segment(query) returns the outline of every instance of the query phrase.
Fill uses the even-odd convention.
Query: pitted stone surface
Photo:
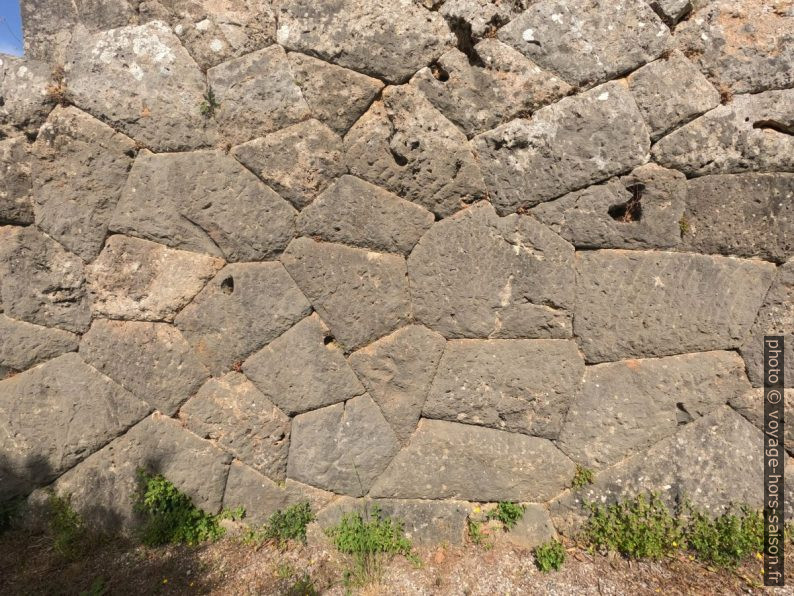
[[[400,198],[389,192],[353,176],[344,175],[340,178],[311,204],[301,212],[297,219],[298,234],[323,241],[341,243],[382,252],[409,253],[427,230],[433,225],[433,214],[420,206]]]
[[[180,417],[189,429],[201,437],[210,439],[240,460],[274,480],[280,481],[285,479],[290,432],[290,420],[242,374],[231,372],[219,378],[210,379],[180,410]]]
[[[148,407],[128,392],[84,363],[76,353],[64,355],[40,366],[0,382],[0,413],[3,423],[0,433],[0,450],[3,454],[3,463],[0,469],[0,498],[24,494],[36,485],[51,481],[144,417],[148,412]]]
[[[0,140],[0,225],[10,224],[25,225],[33,223],[34,217],[31,195],[32,184],[29,151],[25,137],[17,137]]]
[[[232,151],[233,156],[298,209],[305,207],[335,178],[346,172],[342,157],[342,139],[324,124],[312,119],[286,128],[235,147]]]
[[[666,248],[678,245],[681,241],[681,218],[684,212],[687,193],[686,178],[679,172],[663,168],[654,164],[647,164],[637,168],[628,175],[566,195],[559,199],[540,204],[530,210],[532,215],[578,248]]]
[[[114,234],[108,239],[102,252],[97,259],[86,268],[86,275],[93,300],[93,311],[95,315],[113,319],[153,321],[172,321],[178,312],[187,305],[224,264],[221,259],[186,251],[170,249],[153,242]]]
[[[764,262],[701,255],[610,250],[580,252],[576,256],[577,282],[577,302],[574,330],[588,362],[602,362],[626,358],[661,356],[689,352],[737,348],[749,330],[774,276],[774,266]]]
[[[418,87],[435,107],[469,136],[483,132],[519,115],[525,115],[570,93],[572,89],[567,83],[539,67],[516,50],[494,39],[485,39],[473,47],[483,64],[471,64],[468,57],[461,51],[453,49],[444,54],[432,66],[423,68],[411,80],[411,85]]]
[[[175,319],[176,325],[191,344],[197,356],[215,376],[226,371],[280,335],[311,312],[311,306],[280,263],[276,262],[231,264],[222,270]]]
[[[297,416],[293,421],[291,443],[288,465],[288,476],[295,480],[333,492],[355,496],[362,496],[367,493],[375,480],[387,466],[398,449],[397,439],[375,403],[368,395],[364,394],[348,401]]]
[[[764,389],[760,387],[751,389],[740,395],[736,395],[731,399],[730,404],[733,408],[759,429],[764,431]],[[784,414],[784,433],[783,437],[786,449],[791,454],[794,450],[794,389],[787,389],[783,391]]]
[[[66,65],[66,82],[69,96],[77,106],[120,130],[137,141],[156,151],[176,151],[201,147],[214,141],[214,132],[198,110],[206,87],[203,74],[176,37],[164,22],[154,21],[145,25],[118,28],[98,33],[70,46],[69,59]]]
[[[289,415],[305,412],[347,400],[366,391],[348,365],[340,348],[335,344],[329,331],[317,315],[312,314],[245,361],[243,371],[265,395],[283,411]]]
[[[738,173],[748,171],[794,171],[794,137],[791,133],[794,126],[794,89],[779,91],[770,91],[753,95],[737,95],[729,104],[720,106],[680,128],[662,139],[654,145],[652,152],[653,159],[664,166],[677,169],[685,173],[688,177],[721,173]]]
[[[108,225],[128,175],[135,149],[133,141],[108,126],[75,108],[55,108],[42,128],[32,149],[33,196],[37,226],[63,245],[86,261],[90,261],[100,253]]]
[[[431,0],[424,0],[423,4],[428,8],[435,8],[432,4],[442,4],[438,10],[447,20],[450,24],[465,27],[464,23],[470,28],[472,36],[477,39],[493,35],[497,28],[505,24],[518,15],[531,4],[533,0],[514,0],[493,2],[493,0],[442,0],[438,3]]]
[[[519,340],[455,340],[448,343],[422,411],[424,417],[476,425],[552,439],[556,439],[562,427],[563,420],[584,373],[584,362],[574,342],[569,340]]]
[[[288,49],[299,51],[348,68],[395,83],[404,82],[416,71],[430,62],[453,44],[455,38],[440,15],[423,9],[414,2],[406,0],[336,0],[319,4],[313,0],[291,0],[281,3],[278,9],[277,42]]]
[[[87,362],[149,404],[167,415],[173,415],[181,404],[197,391],[209,376],[206,370],[179,332],[173,326],[163,323],[100,320],[95,321],[88,332],[83,336],[79,353]]]
[[[586,367],[582,388],[567,413],[565,425],[558,442],[559,447],[578,463],[590,468],[600,469],[640,452],[662,439],[675,433],[679,427],[712,411],[745,393],[749,388],[742,359],[734,352],[706,352],[654,359],[629,360]]]
[[[545,501],[560,493],[570,482],[574,472],[574,464],[548,440],[519,434],[444,421],[422,420],[409,445],[401,450],[373,487],[370,494],[374,497],[417,498],[451,498],[475,501]]]
[[[15,320],[0,314],[0,379],[4,376],[3,371],[23,371],[37,364],[54,358],[66,352],[76,351],[79,341],[79,337],[72,333],[58,329],[51,328]]]
[[[526,504],[523,516],[511,530],[507,533],[506,537],[508,541],[520,547],[527,549],[532,549],[557,536],[548,511],[544,506],[536,504]]]
[[[416,428],[432,381],[443,353],[446,342],[442,336],[419,325],[409,325],[351,354],[349,363],[381,410],[400,442],[404,445]]]
[[[692,0],[650,0],[648,3],[651,7],[663,20],[667,24],[672,27],[692,11],[693,4]],[[699,4],[698,0],[694,1]]]
[[[633,98],[622,82],[610,82],[573,97],[565,98],[536,112],[531,120],[517,119],[473,139],[492,201],[500,214],[511,213],[627,171],[646,161],[649,147],[648,130]]]
[[[409,292],[405,258],[401,256],[373,252],[336,244],[317,242],[308,238],[299,238],[292,242],[281,258],[286,269],[329,327],[334,336],[346,350],[352,350],[387,334],[408,320],[410,315]]]
[[[53,84],[52,67],[44,62],[15,57],[3,54],[0,58],[0,134],[11,136],[15,130],[33,132],[44,122],[53,105],[53,101],[48,93],[49,87]]]
[[[383,187],[408,200],[418,203],[442,217],[450,215],[485,195],[485,187],[480,169],[463,133],[449,121],[412,85],[385,88],[382,101],[375,102],[368,112],[358,120],[345,137],[346,160],[351,174]]]
[[[448,338],[557,338],[570,337],[573,300],[569,290],[574,284],[573,247],[547,228],[529,217],[516,215],[500,218],[490,204],[480,203],[436,224],[420,241],[408,260],[408,267],[414,315],[418,321]]]
[[[554,72],[573,85],[581,86],[605,81],[637,68],[661,55],[668,47],[670,40],[669,30],[643,0],[570,0],[563,2],[559,0],[542,0],[531,4],[527,10],[499,31],[498,38],[511,45],[542,66]]]

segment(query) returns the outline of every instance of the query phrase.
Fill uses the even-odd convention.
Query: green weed
[[[574,488],[580,488],[586,485],[592,484],[594,480],[594,472],[590,469],[577,464],[572,484]]]
[[[494,545],[487,538],[486,534],[483,530],[481,521],[469,517],[467,520],[467,529],[469,538],[473,544],[484,547],[487,551],[489,549]]]
[[[299,578],[290,586],[284,591],[284,596],[319,596],[320,592],[315,587],[313,582],[308,574],[306,574]]]
[[[535,548],[534,553],[535,561],[536,565],[540,571],[547,573],[553,570],[556,571],[560,570],[564,563],[566,556],[566,552],[562,543],[555,539],[551,539],[545,543]]]
[[[734,567],[749,555],[763,551],[764,529],[764,517],[762,511],[754,511],[745,506],[738,509],[732,509],[713,519],[704,513],[694,510],[691,506],[687,506],[686,511],[688,518],[684,530],[687,545],[701,561],[721,567]]]
[[[199,107],[201,114],[208,118],[212,117],[220,106],[220,104],[217,99],[211,86],[209,86],[206,92],[203,96],[203,100]]]
[[[511,530],[523,516],[525,511],[525,506],[512,502],[501,501],[495,508],[487,513],[487,519],[500,521],[503,525],[505,531]]]
[[[68,498],[61,497],[53,493],[49,493],[47,501],[47,508],[49,527],[52,536],[53,546],[56,552],[65,558],[72,560],[80,557],[85,550],[87,535],[87,530],[83,520],[72,508]]]
[[[682,215],[679,221],[679,228],[681,237],[687,234],[690,230],[690,225],[686,216],[687,215]]]
[[[274,542],[280,546],[284,546],[290,539],[306,543],[306,530],[308,525],[315,517],[308,502],[303,502],[291,506],[283,510],[279,510],[272,514],[269,519],[260,529],[249,529],[242,539],[246,542],[258,545],[267,542]]]

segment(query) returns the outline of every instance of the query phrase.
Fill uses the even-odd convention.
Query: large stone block
[[[448,338],[558,338],[571,336],[571,309],[574,304],[570,289],[574,287],[573,247],[532,218],[516,215],[500,218],[489,203],[484,202],[473,206],[446,220],[436,223],[421,240],[408,259],[408,268],[414,314],[417,320]]]
[[[50,328],[12,319],[0,314],[0,378],[4,377],[3,368],[7,371],[22,371],[42,362],[52,359],[66,352],[76,351],[79,341],[79,337],[72,333],[58,329]]]
[[[46,118],[54,103],[49,93],[50,86],[54,84],[51,66],[43,62],[3,54],[0,58],[0,134],[11,136],[12,132],[19,131],[31,133],[36,131]]]
[[[32,184],[29,151],[25,137],[22,136],[0,140],[0,225],[8,224],[25,225],[33,223],[34,219],[33,205],[31,199]]]
[[[730,400],[730,405],[738,412],[759,429],[764,432],[764,410],[765,402],[764,391],[762,387],[750,389],[742,394],[736,395]],[[794,389],[786,388],[783,392],[784,418],[784,428],[783,439],[785,447],[789,454],[794,453]]]
[[[652,357],[699,351],[738,348],[749,329],[774,277],[774,265],[765,262],[689,254],[611,250],[577,252],[576,311],[574,321],[574,331],[588,362],[601,362],[636,357]]]

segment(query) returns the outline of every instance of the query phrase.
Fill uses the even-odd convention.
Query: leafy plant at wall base
[[[468,517],[467,522],[467,529],[469,538],[473,544],[484,547],[487,551],[489,549],[494,545],[489,541],[487,540],[486,535],[482,528],[482,522]]]
[[[47,501],[49,527],[52,534],[54,550],[67,559],[74,559],[79,557],[83,551],[87,534],[86,527],[83,520],[72,508],[68,498],[61,497],[50,492]]]
[[[696,555],[699,560],[722,567],[734,567],[751,554],[763,551],[764,529],[763,511],[754,511],[745,506],[730,510],[713,519],[701,512],[695,510],[690,506],[686,506],[688,521],[684,531],[687,545]]]
[[[547,573],[553,570],[556,571],[560,570],[564,563],[566,556],[566,552],[562,543],[554,539],[552,539],[534,549],[535,564],[541,572]]]
[[[303,502],[291,506],[283,510],[279,510],[272,514],[267,522],[259,529],[250,529],[243,538],[245,542],[259,544],[266,542],[275,542],[281,547],[291,540],[306,542],[306,530],[308,525],[315,517],[308,502]]]
[[[594,472],[590,469],[577,464],[572,484],[574,488],[580,488],[586,485],[592,484],[594,480]]]
[[[505,531],[511,530],[523,516],[525,511],[525,506],[512,502],[502,501],[497,504],[496,508],[491,511],[487,514],[487,519],[498,520],[503,524]]]

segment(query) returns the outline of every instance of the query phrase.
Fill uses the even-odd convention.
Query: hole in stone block
[[[332,344],[335,340],[336,339],[332,336],[334,335],[329,335],[325,336],[323,341],[324,345],[328,345]]]
[[[439,64],[435,63],[431,67],[431,72],[434,78],[442,82],[445,82],[449,80],[449,73],[442,67]]]
[[[677,410],[676,414],[677,420],[678,425],[683,425],[692,422],[693,418],[686,408],[683,402],[678,402],[676,405]]]
[[[392,148],[390,148],[390,151],[396,164],[401,167],[407,165],[408,159],[404,156],[399,153]]]
[[[625,203],[613,205],[609,207],[608,212],[609,216],[613,219],[619,222],[624,223],[640,221],[642,217],[642,208],[641,201],[642,193],[646,187],[642,184],[638,183],[627,187],[627,190],[632,193],[632,198]]]
[[[228,295],[233,293],[234,289],[234,281],[232,276],[223,279],[220,286],[222,292]]]

